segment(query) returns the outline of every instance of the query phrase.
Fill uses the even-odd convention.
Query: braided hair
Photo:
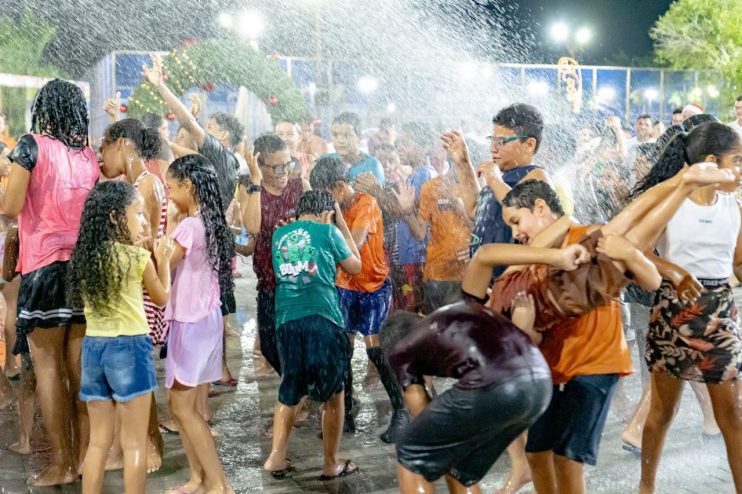
[[[654,186],[674,176],[687,164],[693,164],[703,161],[706,156],[714,155],[720,158],[738,145],[740,138],[735,130],[723,124],[716,122],[708,122],[695,127],[688,133],[682,132],[678,133],[667,142],[662,150],[662,153],[654,163],[648,174],[640,181],[632,191],[631,196],[635,197]]]
[[[89,122],[86,101],[81,89],[74,84],[58,79],[53,79],[44,85],[37,95],[32,106],[32,123],[30,131],[34,133],[47,135],[58,140],[70,148],[81,149],[88,145],[88,126]]]
[[[133,264],[130,257],[126,266],[121,265],[121,256],[114,248],[114,242],[132,244],[131,234],[128,228],[126,210],[137,197],[137,192],[130,184],[120,181],[108,181],[97,184],[87,197],[82,215],[78,239],[71,256],[68,272],[67,297],[71,307],[82,307],[83,303],[93,311],[105,313],[111,301],[119,296],[122,284]]]
[[[218,184],[216,172],[212,164],[204,157],[198,153],[184,156],[173,161],[169,168],[168,173],[172,179],[182,182],[187,179],[193,184],[196,201],[199,205],[201,218],[204,223],[208,256],[210,266],[218,275],[222,297],[232,293],[234,289],[234,283],[231,265],[231,260],[234,255],[234,241],[230,230],[227,224]]]

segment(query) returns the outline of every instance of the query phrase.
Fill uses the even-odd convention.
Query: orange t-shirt
[[[353,203],[342,213],[349,230],[358,229],[367,229],[367,241],[359,249],[362,266],[361,272],[356,275],[349,275],[342,270],[338,270],[337,281],[337,287],[360,292],[370,293],[379,289],[384,283],[387,277],[389,269],[385,259],[384,248],[384,233],[381,210],[374,198],[368,194],[356,192]]]
[[[471,229],[465,218],[463,207],[452,203],[450,197],[455,194],[446,194],[444,190],[444,177],[440,176],[426,182],[421,188],[418,218],[430,226],[430,237],[426,252],[426,262],[424,268],[424,280],[429,281],[462,281],[468,261],[468,255],[471,236]]]
[[[561,384],[579,375],[612,374],[626,375],[633,372],[632,361],[628,346],[624,338],[623,327],[619,301],[612,301],[609,305],[600,306],[577,318],[565,320],[543,333],[543,339],[540,348],[551,370],[554,384]],[[588,226],[571,227],[564,245],[576,244],[587,232]]]

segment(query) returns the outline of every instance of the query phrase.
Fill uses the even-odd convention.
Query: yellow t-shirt
[[[87,326],[85,335],[99,337],[134,336],[146,334],[149,332],[143,301],[143,274],[150,256],[149,251],[137,246],[127,245],[116,242],[113,247],[119,257],[119,265],[126,273],[120,292],[110,301],[108,310],[103,313],[92,312],[86,303],[85,306],[85,314]]]

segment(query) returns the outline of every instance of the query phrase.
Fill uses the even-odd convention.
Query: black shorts
[[[529,430],[526,448],[527,453],[551,451],[556,454],[584,464],[596,465],[599,445],[609,409],[611,399],[619,378],[617,374],[576,376],[564,385],[554,385],[551,402],[544,413]]]
[[[13,350],[15,354],[28,353],[29,349],[27,339],[27,335],[37,328],[53,328],[66,326],[74,324],[85,324],[84,312],[82,308],[72,308],[68,306],[66,292],[68,262],[58,261],[21,276],[18,298],[16,327],[17,331],[17,340]]]
[[[532,425],[548,405],[551,393],[551,376],[546,373],[519,375],[481,389],[462,389],[455,386],[437,397],[410,423],[396,443],[397,457],[400,465],[432,482],[448,473],[465,486],[470,486],[480,481],[511,442]]]
[[[312,400],[323,403],[342,391],[345,374],[351,350],[349,341],[343,329],[324,317],[316,315],[286,322],[277,329],[278,349],[283,371],[281,384],[279,388],[278,401],[285,405],[292,406],[297,405],[302,397],[308,395]]]

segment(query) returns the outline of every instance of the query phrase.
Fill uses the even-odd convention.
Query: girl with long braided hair
[[[207,159],[200,155],[188,155],[175,160],[171,165],[166,178],[170,199],[184,217],[173,232],[174,250],[171,265],[175,272],[171,298],[166,310],[166,318],[170,323],[166,369],[166,387],[170,389],[169,398],[170,408],[179,429],[191,472],[189,481],[185,485],[176,487],[167,492],[194,492],[204,489],[210,493],[232,492],[219,459],[211,432],[197,406],[198,386],[220,379],[222,374],[223,326],[220,297],[233,295],[234,285],[230,260],[234,255],[234,244],[230,230],[226,222],[215,169]]]
[[[51,464],[29,483],[34,486],[46,486],[75,482],[87,439],[84,406],[78,403],[81,347],[85,329],[85,320],[82,307],[71,306],[66,299],[66,282],[70,257],[77,238],[85,200],[100,174],[95,152],[88,146],[88,113],[83,92],[75,85],[55,78],[43,86],[33,103],[31,132],[22,137],[9,157],[12,162],[7,189],[2,206],[2,213],[10,217],[18,217],[18,225],[20,248],[17,270],[21,275],[17,309],[17,338],[14,353],[31,353],[37,380],[37,394],[47,435],[52,450]]]

